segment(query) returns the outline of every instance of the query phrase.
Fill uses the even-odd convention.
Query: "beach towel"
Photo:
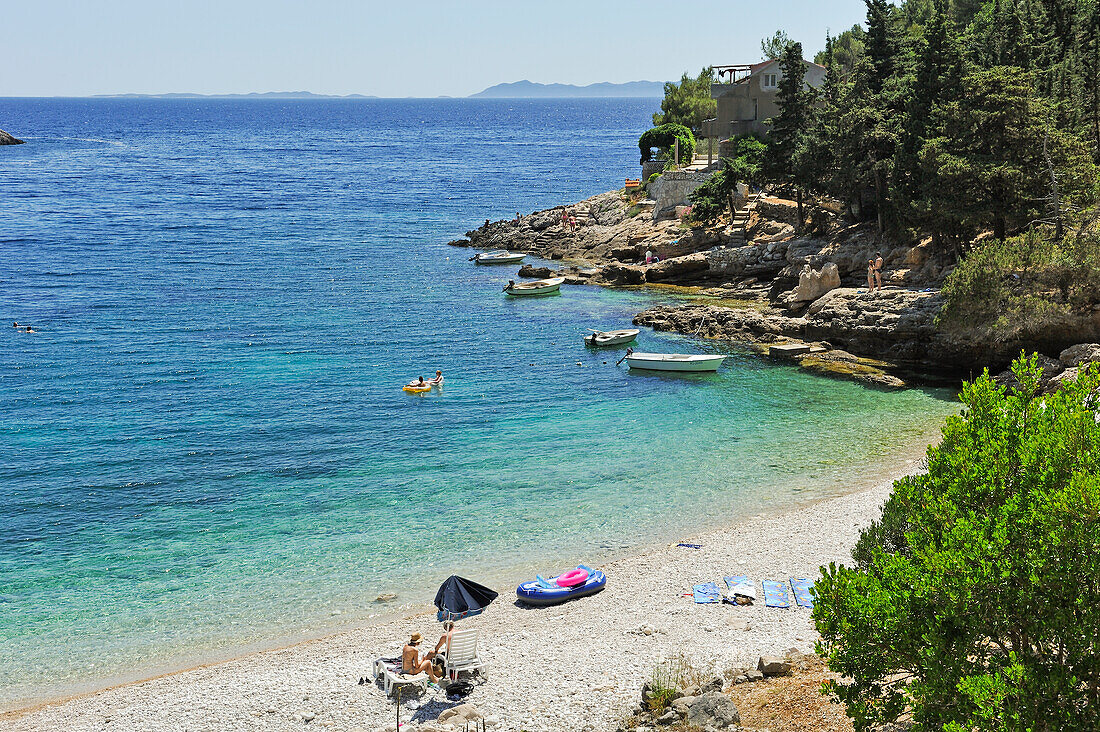
[[[749,604],[757,599],[755,584],[748,576],[726,576],[723,579],[727,586],[727,590],[724,599],[731,604],[738,604],[736,597],[749,598]]]
[[[781,608],[790,608],[786,582],[763,580],[763,588],[765,596],[765,603],[766,607]]]
[[[813,582],[808,579],[802,579],[790,578],[790,582],[793,590],[796,603],[800,607],[813,609],[814,601]]]
[[[677,544],[677,547],[680,547],[696,549],[701,549],[703,545],[699,544],[689,543],[684,543],[682,542]]]
[[[693,586],[693,598],[695,603],[700,604],[710,604],[719,602],[720,592],[718,587],[713,581],[708,583],[698,584]]]

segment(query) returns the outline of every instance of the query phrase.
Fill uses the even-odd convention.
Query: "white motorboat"
[[[626,329],[605,332],[595,331],[584,338],[587,345],[599,347],[621,345],[632,342],[641,331],[637,329]]]
[[[488,252],[482,252],[476,255],[473,259],[476,264],[482,264],[486,265],[493,264],[512,264],[521,262],[525,258],[526,254],[521,252],[510,252],[506,250],[496,250]]]
[[[510,295],[517,296],[543,295],[558,292],[561,284],[565,281],[564,277],[553,278],[528,282],[516,283],[511,281],[504,288],[504,292]]]
[[[633,369],[681,372],[713,372],[717,370],[723,362],[726,356],[716,355],[663,354],[659,353],[629,353],[625,357],[628,366]]]

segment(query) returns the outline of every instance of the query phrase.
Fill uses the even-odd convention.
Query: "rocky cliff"
[[[0,129],[0,145],[6,145],[23,144],[24,141],[16,138],[4,131]]]

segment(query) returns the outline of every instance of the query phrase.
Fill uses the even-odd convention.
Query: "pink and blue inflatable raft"
[[[529,605],[540,606],[556,605],[572,599],[592,595],[602,590],[606,584],[606,575],[601,571],[596,571],[581,564],[575,569],[553,578],[547,579],[537,575],[535,580],[521,583],[516,590],[519,601]]]

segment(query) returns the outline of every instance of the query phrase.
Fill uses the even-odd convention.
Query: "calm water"
[[[620,352],[586,352],[579,339],[587,327],[620,327],[657,296],[570,286],[558,297],[510,302],[499,289],[514,269],[477,268],[445,243],[478,223],[606,191],[637,172],[636,138],[646,127],[654,101],[307,101],[0,100],[0,124],[30,144],[0,149],[0,319],[34,324],[37,335],[0,327],[0,705],[325,628],[366,619],[382,591],[419,603],[453,570],[489,581],[624,550],[706,524],[844,491],[856,467],[883,460],[934,427],[955,407],[946,394],[916,390],[886,393],[808,375],[735,351],[717,376],[645,377],[614,366]],[[444,392],[412,398],[398,386],[440,367],[448,376]],[[646,331],[639,341],[645,349],[702,351],[719,347]]]

